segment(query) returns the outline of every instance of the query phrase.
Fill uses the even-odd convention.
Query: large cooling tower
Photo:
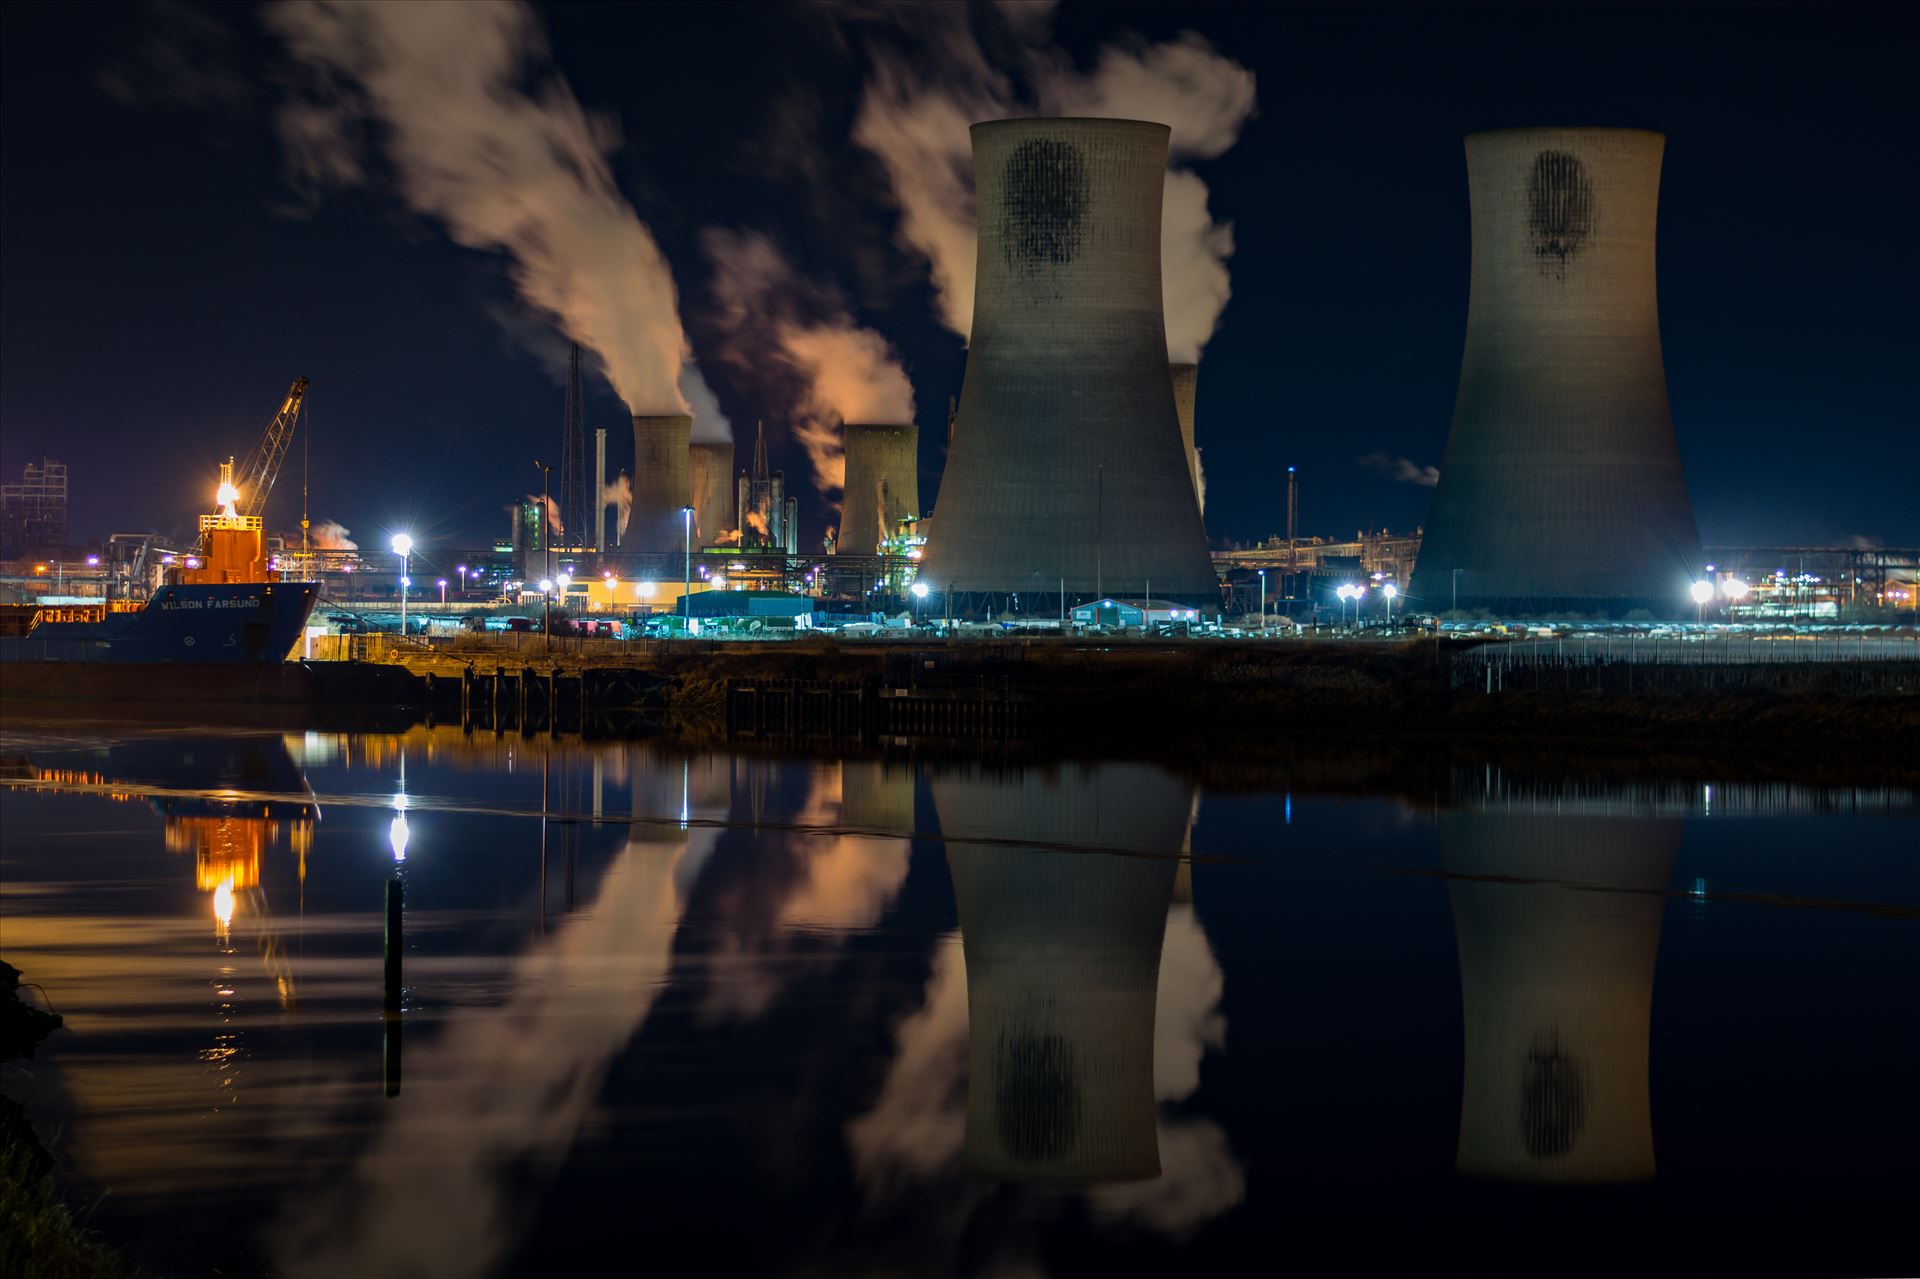
[[[968,977],[969,1055],[965,1162],[972,1171],[1006,1181],[1100,1182],[1154,1177],[1159,1171],[1154,1072],[1155,1019],[1162,941],[1192,788],[1155,768],[1115,764],[1028,772],[1012,778],[975,773],[935,774],[930,786],[947,847]],[[1159,856],[1046,850],[1054,841],[1134,850]]]
[[[843,554],[874,555],[881,539],[897,535],[904,518],[920,516],[917,475],[917,426],[913,424],[848,424],[844,428],[845,462],[844,500],[836,546]]]
[[[1197,500],[1200,492],[1198,457],[1196,450],[1195,421],[1198,365],[1189,363],[1174,363],[1169,366],[1183,449]]]
[[[1160,264],[1160,216],[1169,131],[1164,125],[1109,119],[1024,119],[975,124],[972,130],[979,229],[974,318],[964,385],[921,576],[935,591],[960,593],[956,611],[984,605],[980,593],[1058,591],[1139,595],[1150,582],[1155,596],[1215,605],[1220,597],[1185,460],[1167,365]]]
[[[1528,129],[1476,134],[1466,140],[1472,227],[1471,292],[1463,364],[1449,442],[1409,594],[1428,609],[1481,608],[1503,613],[1676,614],[1690,610],[1689,588],[1702,563],[1700,543],[1686,490],[1667,398],[1656,308],[1655,231],[1663,136],[1649,132],[1608,129]]]
[[[1458,1156],[1460,1172],[1505,1180],[1582,1183],[1646,1180],[1655,1172],[1649,1089],[1649,1038],[1654,976],[1667,884],[1681,826],[1680,820],[1525,814],[1444,815],[1437,824],[1443,865],[1449,874],[1463,993],[1465,1061]]]
[[[736,527],[734,508],[733,447],[731,443],[698,442],[691,445],[689,455],[689,480],[695,514],[694,518],[696,545],[713,543],[724,533]]]
[[[622,550],[645,553],[682,552],[685,537],[682,510],[690,504],[689,457],[691,417],[684,414],[634,416],[635,462],[632,479],[633,501],[627,537],[622,541]]]

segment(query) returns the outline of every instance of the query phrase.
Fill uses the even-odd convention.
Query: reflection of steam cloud
[[[627,847],[605,872],[596,899],[516,960],[505,1006],[458,1009],[427,1047],[409,1051],[406,1104],[388,1111],[368,1150],[348,1178],[288,1218],[274,1235],[279,1269],[291,1274],[419,1274],[474,1275],[492,1273],[516,1241],[517,1205],[529,1178],[544,1179],[565,1157],[597,1097],[609,1063],[635,1034],[663,983],[683,899],[676,887],[677,867],[705,855],[685,834],[655,825],[635,824]],[[636,809],[679,799],[684,776],[678,767],[667,773],[635,756],[633,782]]]
[[[934,781],[961,923],[969,993],[969,1081],[965,1155],[968,1166],[1001,1180],[1111,1181],[1152,1177],[1160,1170],[1155,1128],[1154,1019],[1161,945],[1176,864],[1170,857],[1089,856],[967,845],[967,837],[1080,841],[1166,854],[1180,847],[1191,798],[1187,787],[1149,768],[1110,767],[1072,775],[1060,786],[1033,772],[1011,782],[958,777]]]
[[[1564,881],[1578,885],[1455,880],[1451,888],[1464,994],[1465,1068],[1458,1163],[1462,1172],[1508,1179],[1572,1183],[1643,1180],[1655,1174],[1647,1075],[1650,1011],[1664,896],[1681,823],[1672,820],[1459,814],[1440,818],[1439,835],[1444,865],[1452,875]]]

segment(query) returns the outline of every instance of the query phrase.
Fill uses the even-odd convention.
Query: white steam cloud
[[[721,326],[729,337],[724,357],[746,369],[762,368],[770,356],[792,375],[794,401],[791,409],[794,435],[808,452],[817,490],[830,499],[845,487],[843,425],[847,422],[913,422],[915,407],[912,387],[896,352],[880,334],[858,325],[839,296],[802,278],[766,236],[708,228],[702,235],[703,248],[713,265],[712,289]]]
[[[1384,452],[1376,451],[1359,459],[1359,465],[1388,476],[1397,482],[1408,483],[1426,487],[1437,486],[1440,474],[1438,466],[1417,464],[1405,457],[1391,457]]]
[[[558,503],[550,496],[543,497],[530,494],[524,500],[537,507],[544,503],[546,514],[546,526],[549,546],[552,538],[556,538],[565,534],[566,530],[561,517]]]
[[[334,520],[323,520],[313,526],[311,532],[312,545],[316,550],[329,551],[353,551],[359,549],[357,543],[348,537],[350,530]]]
[[[600,506],[611,505],[617,507],[616,537],[623,540],[629,523],[633,501],[631,478],[623,471],[615,480],[604,483],[600,496]]]
[[[1085,116],[1149,120],[1170,125],[1172,151],[1163,200],[1162,237],[1163,291],[1170,361],[1197,362],[1232,293],[1226,263],[1234,249],[1231,224],[1214,222],[1208,208],[1208,188],[1185,164],[1219,156],[1233,145],[1255,107],[1255,76],[1192,32],[1164,44],[1104,48],[1090,72],[1080,72],[1050,43],[1045,6],[974,9],[957,6],[915,6],[901,11],[920,31],[932,68],[879,50],[854,128],[854,140],[881,160],[901,212],[899,234],[907,247],[928,258],[944,324],[964,338],[971,332],[977,236],[969,126],[977,121],[1016,116]],[[1030,89],[1023,94],[992,64],[971,20],[1000,24],[997,35],[1015,51],[1009,61]]]
[[[670,269],[652,235],[617,189],[608,160],[621,143],[616,123],[581,106],[563,77],[548,64],[544,33],[530,7],[516,0],[448,4],[392,0],[378,4],[288,0],[268,10],[267,19],[306,74],[306,86],[278,112],[277,125],[294,181],[309,188],[365,181],[360,140],[368,131],[382,140],[401,193],[411,209],[437,220],[461,246],[507,255],[512,282],[524,302],[598,357],[614,390],[635,414],[687,411],[680,380],[689,355]]]

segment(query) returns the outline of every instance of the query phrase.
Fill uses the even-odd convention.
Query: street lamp
[[[1691,588],[1691,595],[1697,607],[1697,623],[1704,623],[1704,607],[1713,597],[1714,589],[1711,583],[1704,581],[1695,581]]]
[[[1353,590],[1352,586],[1344,584],[1337,588],[1336,594],[1341,603],[1341,626],[1343,630],[1346,625],[1346,609],[1347,603],[1352,597]]]
[[[1258,570],[1260,598],[1260,622],[1261,632],[1264,638],[1267,631],[1266,614],[1266,570]]]
[[[689,505],[682,508],[684,531],[683,597],[682,601],[683,619],[689,623],[688,627],[682,629],[690,629],[691,561],[691,524],[694,508]]]
[[[463,564],[457,566],[457,571],[460,578],[460,592],[464,597],[466,589],[466,578],[468,571],[468,567]]]
[[[1749,592],[1750,587],[1744,580],[1737,578],[1730,578],[1722,583],[1721,589],[1729,602],[1729,618],[1737,618],[1737,605]]]
[[[916,581],[910,588],[910,593],[915,601],[916,621],[920,603],[926,599],[929,593],[929,588],[926,583]]]
[[[448,579],[442,578],[437,581],[440,592],[442,605],[445,606],[447,602],[447,597]]]
[[[404,532],[393,536],[391,543],[392,550],[401,560],[401,632],[403,636],[407,634],[407,607],[408,563],[414,540]]]
[[[1392,615],[1393,601],[1398,593],[1396,585],[1390,582],[1381,587],[1386,600],[1386,616],[1387,629],[1390,634],[1393,628]]]

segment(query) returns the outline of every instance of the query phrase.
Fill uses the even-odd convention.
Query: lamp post
[[[447,602],[447,597],[448,579],[442,578],[437,581],[441,596],[441,602],[444,608]]]
[[[1347,602],[1351,597],[1352,587],[1344,584],[1336,588],[1336,595],[1340,602],[1341,612],[1341,629],[1345,630],[1346,622],[1346,610]]]
[[[1390,635],[1393,629],[1392,614],[1393,602],[1398,593],[1396,585],[1392,583],[1387,583],[1382,588],[1386,601],[1386,615],[1387,629]]]
[[[391,545],[394,553],[400,557],[401,565],[400,585],[401,589],[401,633],[404,637],[407,633],[407,609],[408,563],[414,540],[407,533],[398,533],[392,539]]]
[[[914,601],[915,619],[917,624],[919,610],[921,603],[928,597],[929,589],[925,582],[914,582],[910,588],[910,593]]]
[[[1362,628],[1359,618],[1361,603],[1367,591],[1367,587],[1363,585],[1354,585],[1352,589],[1353,606],[1354,610],[1353,623],[1354,629],[1357,634]]]
[[[1260,623],[1261,633],[1263,637],[1267,634],[1266,613],[1266,570],[1258,570],[1260,599]]]
[[[457,570],[460,580],[460,592],[464,598],[466,590],[466,578],[468,571],[467,566],[463,564],[457,566]]]
[[[683,595],[682,602],[684,631],[690,628],[691,558],[691,521],[694,510],[690,505],[682,507],[684,534]]]
[[[1696,605],[1697,615],[1697,624],[1704,624],[1704,605],[1713,598],[1714,589],[1710,582],[1702,581],[1697,581],[1692,585],[1691,594]]]

